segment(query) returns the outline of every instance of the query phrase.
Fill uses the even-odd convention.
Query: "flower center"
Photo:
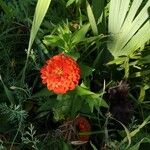
[[[64,74],[63,73],[63,69],[58,67],[59,68],[57,68],[54,70],[55,74],[60,75]]]

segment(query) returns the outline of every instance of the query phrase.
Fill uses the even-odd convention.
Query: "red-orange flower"
[[[86,132],[90,132],[91,130],[91,126],[89,122],[85,117],[79,116],[75,119],[76,125],[78,128],[80,133],[84,133],[85,131],[85,134],[87,133]],[[79,138],[80,141],[88,141],[89,139],[89,135],[82,135],[80,135]]]
[[[58,54],[60,55],[56,55],[49,59],[43,67],[42,67],[40,71],[41,75],[42,81],[43,84],[47,85],[47,88],[57,94],[63,94],[70,90],[73,90],[78,84],[80,77],[80,69],[78,65],[75,60],[70,57],[63,54]]]

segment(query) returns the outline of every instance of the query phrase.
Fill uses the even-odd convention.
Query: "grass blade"
[[[22,77],[21,82],[23,85],[24,83],[25,77],[26,67],[27,69],[28,60],[32,45],[35,39],[37,33],[43,20],[45,16],[49,6],[51,2],[51,0],[45,0],[43,4],[43,0],[38,0],[35,11],[33,20],[32,24],[32,28],[31,29],[29,42],[27,52],[27,57],[26,61],[25,66],[23,69]]]
[[[70,6],[71,4],[75,2],[75,0],[69,0],[66,5],[66,7]]]
[[[98,35],[98,31],[96,22],[94,16],[92,9],[89,3],[87,2],[89,1],[86,1],[87,11],[88,16],[91,27],[94,35]]]
[[[150,123],[149,120],[150,120],[150,116],[148,116],[143,122],[142,124],[138,126],[138,128],[131,132],[130,131],[130,136],[131,138],[135,136],[143,127]],[[127,141],[128,139],[128,137],[125,137],[121,143],[123,143]]]
[[[43,0],[38,0],[36,7],[34,16],[32,25],[30,37],[28,49],[29,50],[31,49],[32,45],[37,33],[42,22],[45,16],[51,1],[52,0],[44,0],[44,2],[43,4]]]

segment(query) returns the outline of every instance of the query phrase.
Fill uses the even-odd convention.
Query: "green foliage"
[[[27,52],[27,57],[25,65],[23,70],[22,79],[22,83],[24,84],[26,70],[29,57],[29,56],[31,52],[31,48],[34,41],[37,33],[43,20],[45,16],[51,1],[52,0],[46,0],[44,4],[42,0],[38,0],[36,7],[34,16],[31,30],[30,35],[30,36]]]
[[[82,85],[76,88],[76,93],[84,98],[89,105],[91,112],[93,112],[94,108],[98,109],[103,106],[104,107],[108,107],[107,103],[104,101],[102,97],[104,93],[103,92],[101,93],[97,93],[99,94],[90,91],[83,83]]]
[[[132,58],[133,57],[137,54],[136,52],[140,47],[140,51],[142,50],[144,45],[149,39],[150,32],[149,17],[148,9],[150,6],[150,4],[148,0],[147,3],[141,7],[140,7],[143,1],[141,0],[139,1],[135,0],[130,3],[130,0],[123,1],[119,1],[111,0],[110,2],[109,21],[108,28],[112,38],[107,44],[108,48],[115,59],[116,59],[121,56],[124,56]],[[143,37],[142,39],[139,37]]]
[[[3,146],[3,142],[0,138],[0,149],[3,150],[7,150],[6,147]]]
[[[43,41],[45,45],[54,47],[58,47],[60,50],[60,52],[63,52],[73,57],[75,58],[73,59],[78,59],[80,56],[79,52],[77,50],[76,45],[84,40],[85,40],[85,36],[89,28],[89,24],[84,25],[77,30],[76,32],[72,33],[72,32],[69,27],[69,24],[63,24],[63,26],[59,26],[55,29],[53,34],[51,35],[49,35],[45,36]]]
[[[8,116],[7,117],[8,120],[7,121],[12,123],[19,122],[23,123],[25,120],[27,116],[27,112],[24,110],[22,110],[20,105],[16,105],[18,106],[14,105],[8,106],[4,103],[0,104],[0,115]]]
[[[12,93],[7,87],[4,83],[0,74],[0,80],[2,83],[6,94],[8,99],[9,99],[11,105],[15,104],[14,103],[14,98]]]
[[[91,0],[47,0],[43,2],[42,0],[28,0],[24,1],[20,0],[11,0],[13,1],[0,0],[0,26],[0,98],[0,149],[4,150],[23,149],[21,150],[30,149],[41,150],[54,149],[58,150],[89,149],[136,150],[144,149],[146,144],[150,143],[149,129],[150,118],[148,115],[150,111],[150,100],[149,96],[150,92],[150,63],[149,59],[150,55],[149,38],[150,33],[149,14],[149,10],[150,4],[149,0],[128,0],[124,1],[116,0]],[[64,53],[75,59],[79,65],[81,70],[81,78],[77,87],[72,91],[62,94],[55,94],[42,85],[40,77],[40,69],[47,59],[59,53]],[[80,128],[85,128],[83,118],[88,120],[92,130],[85,135],[85,132],[80,131]],[[78,141],[81,135],[88,136],[90,141]],[[127,86],[121,86],[117,84],[125,81],[126,79],[130,90],[126,91]],[[76,117],[81,117],[82,122],[78,125],[76,122]],[[129,117],[127,122],[123,123],[119,118]],[[70,122],[74,122],[71,126],[74,132],[70,132],[68,126]],[[134,109],[131,115],[129,109]]]
[[[94,35],[98,35],[98,31],[96,23],[94,16],[94,15],[91,8],[89,3],[88,2],[87,0],[86,2],[87,8],[87,12],[90,24]]]
[[[33,125],[31,123],[30,126],[29,126],[27,131],[24,132],[26,133],[23,133],[21,138],[23,143],[29,145],[27,144],[31,145],[32,148],[36,150],[38,150],[37,143],[38,145],[39,141],[36,137],[35,134],[36,134],[36,130],[35,130]]]

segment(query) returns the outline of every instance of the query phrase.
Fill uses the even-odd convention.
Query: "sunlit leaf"
[[[142,7],[144,8],[139,9],[143,1],[141,0],[135,0],[131,3],[130,4],[130,0],[123,1],[117,0],[111,0],[110,2],[109,21],[109,26],[108,24],[109,31],[112,36],[112,40],[107,43],[108,48],[115,59],[123,55],[127,56],[132,57],[135,55],[135,51],[140,48],[142,49],[144,44],[150,39],[150,29],[148,8],[150,7],[150,1],[146,1],[148,2]]]
[[[96,22],[94,16],[92,9],[89,3],[88,2],[87,0],[86,2],[87,8],[87,12],[90,24],[94,35],[98,35],[98,31]]]
[[[84,25],[80,28],[82,29],[80,29],[74,33],[72,39],[72,43],[75,43],[76,44],[84,40],[85,38],[85,36],[89,28],[90,24],[85,24],[87,25]]]
[[[70,6],[70,5],[76,1],[77,0],[68,0],[68,3],[67,1],[66,7]]]
[[[27,52],[27,57],[25,65],[23,70],[21,82],[22,82],[23,85],[24,83],[26,70],[28,62],[29,57],[31,50],[31,48],[36,36],[42,22],[45,16],[51,2],[51,0],[44,0],[44,2],[43,4],[43,0],[38,0],[35,11],[33,20],[32,24],[32,28],[31,29],[29,42]]]

